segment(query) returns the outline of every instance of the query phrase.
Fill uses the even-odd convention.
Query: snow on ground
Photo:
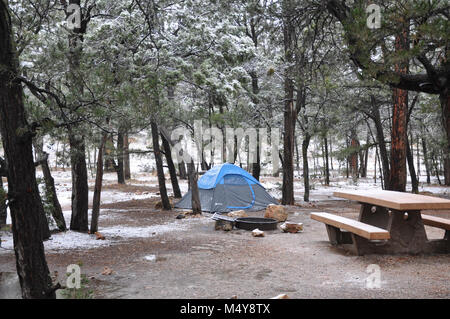
[[[124,226],[101,227],[101,220],[118,218],[122,212],[130,210],[106,209],[113,214],[100,214],[100,226],[99,231],[106,236],[107,240],[96,240],[94,235],[88,235],[71,231],[53,234],[52,239],[44,243],[46,250],[51,251],[62,251],[72,249],[90,249],[103,246],[108,246],[123,240],[127,240],[131,238],[142,238],[156,236],[170,232],[188,230],[192,223],[206,222],[210,219],[187,219],[166,224],[142,227]],[[382,188],[379,181],[375,184],[372,178],[360,179],[356,184],[350,179],[334,179],[338,181],[332,182],[330,186],[324,186],[316,179],[311,179],[311,189],[310,193],[311,201],[334,200],[343,200],[332,196],[333,192],[345,189],[350,190],[369,190]],[[53,172],[59,200],[62,206],[67,225],[70,225],[71,183],[70,170]],[[139,200],[159,196],[154,193],[130,193],[107,189],[102,192],[101,200],[102,204],[114,203],[131,200]],[[271,177],[261,177],[262,183],[269,193],[277,199],[281,198],[281,186],[282,180]],[[157,178],[149,173],[141,172],[132,177],[137,186],[157,186]],[[435,194],[446,195],[450,194],[450,187],[433,185],[429,186],[422,182],[419,188],[420,192],[430,192]],[[13,248],[12,234],[2,231],[1,245],[0,254]],[[294,181],[295,199],[301,202],[303,198],[303,182],[300,178]],[[117,177],[115,173],[107,173],[104,178],[105,185],[114,184]],[[183,193],[187,192],[187,181],[180,181],[180,187]],[[167,186],[169,193],[172,189],[169,180]],[[93,194],[91,190],[89,194],[91,203]],[[89,186],[93,186],[93,180],[90,180]],[[8,213],[8,223],[12,222]],[[423,175],[420,180],[426,180]],[[91,210],[89,210],[89,220],[91,215]],[[438,182],[433,179],[433,183]],[[410,183],[407,188],[410,189]]]
[[[107,238],[104,240],[96,240],[96,236],[72,231],[68,231],[60,233],[56,233],[52,235],[50,240],[44,242],[45,250],[53,252],[63,252],[66,250],[80,249],[85,250],[99,247],[110,246],[119,242],[135,238],[145,238],[157,236],[167,233],[178,231],[184,231],[189,229],[192,225],[200,223],[207,223],[211,221],[207,218],[187,218],[189,219],[179,220],[165,224],[155,225],[143,227],[136,226],[122,226],[118,225],[109,227],[99,227],[99,232]],[[1,232],[1,239],[0,254],[8,252],[13,249],[13,241],[12,234],[8,232]],[[64,215],[67,224],[70,222],[70,211],[64,211]],[[112,216],[100,214],[100,225],[102,220],[107,219]],[[116,213],[122,210],[112,210]],[[91,216],[91,209],[89,212],[89,219]]]
[[[208,218],[198,219],[187,219],[166,224],[146,226],[123,226],[117,225],[103,228],[101,221],[120,217],[120,213],[130,210],[108,209],[109,214],[100,213],[100,226],[99,231],[106,236],[107,240],[96,240],[94,235],[90,235],[69,231],[52,235],[52,239],[44,243],[46,250],[55,251],[62,251],[70,249],[89,249],[97,247],[111,245],[122,240],[155,236],[170,232],[188,230],[192,223],[209,222]],[[369,190],[382,188],[380,179],[375,183],[373,178],[359,179],[356,184],[350,179],[345,179],[338,176],[333,176],[331,186],[324,186],[322,180],[315,178],[311,178],[310,200],[314,202],[326,200],[341,200],[332,196],[333,192],[345,189],[352,190]],[[154,166],[154,162],[149,155],[141,155],[131,154],[131,162],[132,180],[128,185],[135,186],[158,187],[157,177],[150,173]],[[70,225],[71,208],[71,169],[52,171],[59,200],[63,210],[67,225]],[[132,200],[139,200],[157,197],[156,193],[148,192],[125,192],[118,189],[108,189],[106,186],[101,195],[101,204],[108,204]],[[282,179],[263,176],[261,180],[263,185],[271,195],[277,199],[281,199],[281,189]],[[443,195],[449,195],[450,187],[436,186],[437,180],[433,177],[431,186],[424,183],[420,183],[419,191]],[[295,199],[302,202],[304,189],[300,171],[296,171],[294,185]],[[147,134],[140,134],[135,137],[130,145],[130,149],[146,149],[149,140]],[[12,235],[8,232],[0,232],[2,243],[0,253],[7,251],[13,247]],[[54,166],[56,149],[61,150],[61,145],[47,144],[47,151],[50,155],[50,164]],[[116,184],[117,177],[116,173],[104,173],[104,186]],[[184,195],[188,189],[187,181],[180,181],[180,188]],[[94,176],[89,174],[89,185],[91,189],[94,184]],[[172,190],[170,182],[167,177],[167,187],[169,194]],[[92,203],[93,191],[89,191],[89,202]],[[36,175],[42,178],[42,172],[38,170]],[[7,224],[12,223],[8,212]],[[373,177],[373,170],[369,170],[368,175]],[[421,181],[427,180],[425,176],[420,176]],[[412,189],[409,180],[408,189]],[[89,220],[91,214],[89,209]]]
[[[192,224],[201,222],[202,223],[207,223],[211,220],[203,218],[200,219],[194,218],[190,219],[178,220],[173,222],[165,224],[142,227],[118,226],[103,228],[98,230],[103,234],[108,237],[120,237],[128,239],[129,238],[145,238],[160,235],[166,233],[177,231],[183,231],[189,229]]]

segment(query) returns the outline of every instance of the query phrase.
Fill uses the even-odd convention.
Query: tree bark
[[[153,147],[157,171],[159,188],[162,206],[163,210],[169,210],[172,208],[168,197],[165,183],[165,179],[162,158],[159,143],[159,135],[157,123],[153,121],[152,120],[151,124]]]
[[[85,137],[81,128],[74,125],[68,127],[72,176],[72,212],[70,229],[75,231],[88,232],[88,178],[86,160],[86,154]],[[81,11],[80,16],[81,25],[75,28],[68,33],[69,48],[68,61],[68,79],[71,97],[75,99],[83,96],[84,88],[84,81],[80,74],[80,69],[83,46],[84,35],[90,18],[89,16],[84,16],[85,11]],[[81,0],[69,0],[69,5],[76,5],[81,7]],[[76,110],[78,102],[70,105],[71,110]],[[68,6],[65,1],[64,5]]]
[[[308,153],[308,149],[311,137],[307,131],[305,135],[304,139],[302,143],[302,148],[303,168],[304,188],[304,200],[305,202],[309,202],[310,187],[309,178],[309,172]]]
[[[163,134],[160,134],[162,141],[163,146],[166,160],[168,167],[170,175],[172,187],[175,199],[176,198],[180,198],[182,197],[177,177],[176,173],[176,169],[174,163],[172,159],[171,148],[169,142],[164,136]]]
[[[407,159],[408,167],[410,174],[412,186],[412,193],[418,194],[419,190],[419,181],[418,181],[414,165],[414,161],[412,152],[410,144],[408,138],[407,139],[407,143],[406,147],[407,155],[406,153]]]
[[[97,159],[96,176],[95,184],[94,189],[93,202],[91,222],[90,229],[90,233],[93,234],[98,231],[98,222],[100,210],[100,205],[102,186],[104,166],[103,163],[103,159],[106,141],[107,141],[107,134],[103,132],[101,143],[99,147]]]
[[[257,155],[256,153],[256,163],[252,163],[252,175],[255,179],[259,181],[260,177],[261,168],[260,147],[260,136],[258,131],[257,135],[256,148]]]
[[[408,104],[408,91],[397,88],[393,88],[393,106],[392,121],[391,144],[390,186],[389,190],[406,192],[407,174],[406,164],[407,142],[407,126]],[[409,25],[405,26],[404,30],[401,30],[401,34],[397,35],[395,41],[395,48],[397,52],[409,50]],[[394,65],[397,73],[407,74],[409,67],[408,63],[401,63]]]
[[[375,98],[371,95],[372,107],[372,113],[373,117],[372,118],[374,122],[376,131],[376,137],[379,147],[379,152],[381,163],[383,185],[385,190],[389,190],[390,188],[389,177],[390,179],[390,167],[389,158],[387,150],[381,118],[379,108],[375,104]]]
[[[351,139],[350,146],[352,151],[351,152],[349,160],[351,175],[354,182],[356,182],[357,181],[359,172],[358,167],[358,156],[359,152],[360,144],[359,140],[357,139],[357,135],[355,130],[352,130],[351,135]]]
[[[84,136],[78,135],[70,129],[69,134],[70,153],[72,176],[72,211],[70,229],[75,231],[86,232],[88,231],[88,180],[85,153],[85,145]]]
[[[6,194],[3,185],[3,178],[4,177],[0,176],[0,192],[5,196],[1,196],[0,199],[0,227],[4,225],[6,225],[7,219],[7,213],[6,198]]]
[[[426,171],[427,179],[427,184],[431,184],[431,171],[430,166],[427,149],[426,140],[425,136],[422,136],[422,145],[424,157],[424,163]],[[424,132],[423,134],[425,134]]]
[[[447,139],[446,145],[444,149],[444,178],[445,178],[444,182],[446,186],[450,186],[450,100],[449,87],[445,92],[440,95],[440,99],[442,111],[443,125]]]
[[[125,131],[124,134],[124,142],[123,146],[124,158],[124,174],[125,180],[127,180],[131,179],[130,159],[129,144],[129,140],[128,131]]]
[[[36,164],[39,159],[43,156],[41,153],[43,149],[43,138],[38,138],[40,139],[33,139],[34,151],[35,167],[39,165],[40,164]],[[43,238],[44,240],[50,238],[51,236],[49,227],[49,223],[47,215],[47,211],[43,210],[43,214],[41,220],[41,224],[40,224],[42,228]],[[45,177],[44,180],[45,182]],[[39,185],[38,188],[39,190]]]
[[[118,184],[125,184],[124,165],[124,129],[123,127],[119,127],[118,131],[117,142],[117,166],[115,167],[116,173],[117,171]]]
[[[51,214],[56,223],[57,226],[60,231],[66,231],[67,228],[62,209],[57,196],[54,180],[51,173],[48,163],[48,154],[39,149],[40,156],[39,154],[39,163],[41,166],[44,178],[46,190],[48,195],[50,196],[49,200],[51,201]]]
[[[330,184],[330,178],[329,163],[328,144],[328,139],[326,134],[325,134],[324,138],[324,142],[325,160],[325,185],[329,186]]]
[[[258,130],[257,134],[256,157],[256,163],[252,163],[252,176],[259,181],[261,169],[260,148],[260,136]],[[257,72],[253,70],[253,71],[249,72],[250,76],[252,80],[252,94],[253,92],[252,100],[253,104],[254,104],[256,108],[259,103],[258,95],[260,91],[259,86],[259,81],[258,77]],[[256,49],[258,43],[257,39],[257,35],[255,31],[254,26],[252,29],[252,38]],[[237,154],[237,147],[234,148]],[[235,135],[235,139],[237,139],[236,137]]]
[[[191,193],[191,198],[192,214],[196,215],[197,214],[201,214],[202,212],[198,186],[197,181],[197,173],[195,169],[195,165],[193,161],[193,159],[191,159],[191,161],[188,165],[188,169],[189,181]]]
[[[391,146],[390,176],[389,179],[390,181],[389,190],[405,192],[406,188],[406,141],[407,137],[406,132],[406,117],[408,102],[408,92],[398,89],[394,89],[394,99],[392,123]]]
[[[34,134],[27,123],[23,100],[23,89],[21,83],[16,79],[19,64],[14,42],[10,14],[5,1],[0,1],[0,79],[0,128],[5,155],[8,168],[8,192],[9,206],[11,213],[14,248],[16,259],[16,266],[23,297],[27,299],[36,298],[55,298],[55,293],[52,289],[52,283],[46,261],[42,239],[43,235],[40,225],[44,212],[36,180],[32,149],[32,138]]]
[[[108,135],[107,141],[105,145],[105,150],[104,171],[109,172],[116,172],[116,168],[117,166],[114,159],[114,152],[115,154],[114,146],[114,141],[112,135]]]
[[[295,201],[294,196],[294,189],[293,185],[294,179],[294,150],[295,126],[297,114],[294,105],[294,83],[291,74],[291,66],[285,67],[284,82],[284,123],[283,156],[283,165],[282,169],[283,173],[282,192],[282,205],[294,205]],[[293,62],[294,58],[295,43],[294,39],[295,33],[295,28],[291,16],[292,4],[288,1],[283,1],[283,12],[285,16],[283,23],[284,59],[285,57],[285,62],[289,64]]]

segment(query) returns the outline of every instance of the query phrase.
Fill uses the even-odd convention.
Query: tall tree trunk
[[[377,181],[377,167],[378,153],[378,149],[376,149],[374,161],[374,182],[376,185]]]
[[[260,136],[259,129],[257,133],[256,158],[256,163],[252,163],[252,176],[259,181],[261,169],[261,165],[260,152],[261,152],[260,145]],[[259,81],[258,77],[257,72],[253,70],[249,73],[252,80],[252,91],[253,95],[252,100],[256,108],[259,103],[258,95],[260,90],[259,87]],[[257,35],[254,28],[255,27],[251,28],[252,34],[252,38],[256,49],[258,43],[257,39]],[[236,140],[238,138],[235,136]]]
[[[7,213],[6,198],[6,194],[3,185],[3,178],[4,177],[0,176],[0,191],[2,195],[0,197],[0,227],[7,224]]]
[[[417,144],[416,151],[417,175],[419,180],[420,180],[421,172],[421,168],[420,151],[420,136],[419,134],[415,137],[417,138],[416,141]]]
[[[114,159],[114,155],[115,151],[114,146],[114,141],[112,135],[108,135],[107,141],[105,145],[105,150],[104,171],[109,172],[117,172],[116,169],[117,166]]]
[[[62,153],[61,159],[62,157],[62,168],[65,173],[66,169],[66,144],[64,141]]]
[[[333,139],[332,136],[329,141],[330,149],[329,154],[330,152],[330,156],[331,172],[335,171],[334,170],[333,163],[333,149],[332,145]]]
[[[80,127],[73,125],[68,128],[72,177],[72,212],[70,228],[72,230],[84,232],[88,232],[88,178],[86,160],[86,154],[85,137]],[[80,71],[84,36],[89,18],[84,15],[85,11],[81,11],[81,25],[75,28],[68,33],[69,48],[68,61],[68,67],[69,71],[67,75],[70,86],[70,96],[75,100],[80,97],[82,98],[84,90],[84,81],[81,76]],[[76,5],[81,7],[81,0],[69,0],[69,5]],[[69,107],[73,110],[79,106],[76,101]]]
[[[426,171],[427,179],[427,184],[431,184],[431,171],[430,166],[427,149],[426,140],[425,136],[422,136],[422,144],[424,159],[424,163]],[[424,132],[423,134],[425,134]]]
[[[379,109],[376,105],[374,96],[371,96],[372,111],[373,119],[375,125],[376,133],[376,137],[379,147],[379,152],[381,163],[381,168],[383,173],[382,176],[385,191],[390,189],[389,177],[390,179],[390,167],[389,158],[387,150],[381,118]]]
[[[131,179],[130,159],[129,140],[129,138],[128,131],[125,131],[124,134],[124,142],[123,146],[124,158],[124,174],[125,180],[127,180]]]
[[[282,203],[284,205],[294,205],[295,202],[294,197],[294,149],[295,127],[296,118],[297,114],[294,105],[294,84],[291,73],[291,65],[284,70],[284,96],[285,100],[284,111],[284,127],[283,160]],[[283,23],[284,58],[286,63],[292,63],[295,47],[294,42],[295,28],[292,20],[290,16],[292,8],[290,1],[283,1],[283,10],[285,17]]]
[[[406,190],[407,174],[406,162],[407,144],[407,126],[408,104],[408,91],[395,88],[393,90],[393,104],[391,142],[390,186],[389,190],[405,192]],[[401,34],[397,35],[395,41],[395,48],[397,52],[409,50],[409,20],[402,31],[401,29]],[[409,66],[408,63],[395,64],[396,72],[407,74],[409,70]]]
[[[259,130],[257,134],[257,138],[256,153],[257,151],[256,158],[256,163],[252,163],[252,175],[255,179],[259,181],[260,177],[261,167],[261,161],[260,154],[261,150],[260,147],[260,137]]]
[[[445,180],[444,182],[446,186],[450,186],[450,97],[449,88],[444,92],[440,95],[440,99],[443,117],[443,125],[445,132],[447,140],[446,146],[444,150],[444,176]]]
[[[349,174],[350,170],[349,167],[350,167],[349,162],[350,164],[350,156],[347,156],[346,159],[346,176],[347,180],[349,178]],[[350,146],[350,144],[349,139],[350,138],[346,137],[346,144],[347,150]]]
[[[98,224],[100,209],[100,205],[102,186],[104,166],[103,160],[105,148],[105,146],[107,139],[107,134],[103,133],[101,142],[98,151],[96,170],[96,177],[94,189],[93,202],[91,222],[90,229],[90,233],[93,234],[98,231]]]
[[[78,135],[71,129],[69,133],[70,154],[72,175],[72,211],[70,229],[75,231],[86,232],[88,231],[88,180],[85,153],[85,145],[84,136]]]
[[[282,196],[282,205],[294,205],[295,202],[294,197],[294,189],[293,185],[294,179],[294,162],[293,164],[294,146],[295,118],[293,100],[287,102],[286,108],[284,112],[284,141],[283,164],[283,173]],[[288,96],[293,97],[292,94]]]
[[[357,139],[357,135],[355,130],[352,130],[351,135],[351,140],[350,144],[351,150],[350,159],[349,161],[351,174],[353,181],[356,182],[358,178],[358,172],[359,174],[358,167],[358,156],[359,152],[360,144],[359,140]]]
[[[329,163],[328,144],[328,139],[326,134],[325,133],[324,140],[325,159],[325,185],[329,186],[330,184],[330,178]]]
[[[432,166],[434,169],[435,175],[438,181],[438,184],[441,185],[442,185],[442,183],[440,177],[438,163],[437,165],[436,160],[434,155],[432,155],[431,158]]]
[[[406,148],[407,154],[407,161],[411,179],[412,187],[412,193],[418,194],[419,190],[419,181],[418,181],[414,165],[414,161],[412,152],[408,138],[407,139],[407,143]]]
[[[164,210],[169,210],[172,208],[168,197],[165,183],[165,179],[162,158],[159,143],[159,135],[157,123],[153,121],[152,120],[151,124],[153,147],[157,171],[159,188],[162,206]]]
[[[49,226],[49,224],[47,214],[45,210],[43,210],[43,213],[40,224],[42,228],[43,240],[47,239],[51,237]],[[35,144],[34,151],[35,167],[38,166],[37,162],[42,155],[41,154],[41,153],[43,149],[43,138],[40,138],[38,144],[36,139],[34,139],[34,146]],[[38,188],[39,190],[39,185]]]
[[[203,213],[202,212],[202,211],[197,180],[197,173],[195,169],[195,165],[193,161],[193,159],[191,159],[191,163],[187,164],[188,168],[189,182],[191,193],[191,200],[192,212],[194,215]]]
[[[368,161],[369,150],[370,136],[371,135],[367,134],[366,143],[365,147],[361,150],[360,155],[360,164],[361,162],[360,169],[360,176],[361,178],[365,178],[367,177]]]
[[[62,209],[57,196],[54,180],[51,173],[48,163],[48,154],[40,150],[39,164],[41,165],[45,183],[46,191],[48,195],[51,202],[51,214],[57,226],[60,231],[66,231],[67,228]]]
[[[36,298],[56,298],[46,261],[42,239],[43,235],[41,227],[37,227],[41,222],[44,211],[36,180],[32,149],[32,139],[34,132],[31,131],[26,119],[23,100],[23,89],[21,83],[15,78],[18,73],[18,58],[16,53],[10,16],[6,1],[1,0],[0,6],[0,74],[0,128],[7,166],[9,208],[11,213],[14,248],[16,259],[16,266],[23,297],[27,299]]]
[[[308,132],[305,132],[305,136],[302,143],[302,148],[303,168],[304,188],[304,200],[305,202],[309,202],[310,187],[309,178],[309,172],[308,153],[308,149],[311,137]]]
[[[174,195],[175,198],[180,198],[182,197],[176,173],[176,169],[174,163],[172,159],[171,148],[169,142],[164,136],[163,134],[160,134],[162,141],[163,146],[166,160],[168,167],[170,175],[171,182]]]
[[[115,167],[116,173],[117,171],[118,184],[125,184],[124,165],[124,129],[121,125],[118,130],[117,143],[117,166]]]

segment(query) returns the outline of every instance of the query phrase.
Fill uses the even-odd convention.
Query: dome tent
[[[264,209],[270,204],[278,204],[276,200],[266,192],[265,188],[250,174],[241,168],[233,164],[227,163],[215,166],[205,173],[198,181],[199,194],[202,210],[208,212],[229,212],[235,210],[250,210],[255,211]],[[192,209],[191,202],[191,191],[189,191],[179,202],[175,204],[175,208]]]

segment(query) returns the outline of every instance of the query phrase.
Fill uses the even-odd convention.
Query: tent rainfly
[[[235,210],[247,210],[256,211],[264,209],[270,204],[279,204],[253,176],[241,168],[232,164],[226,163],[224,164],[215,166],[205,173],[198,181],[199,193],[202,211],[214,213],[215,212],[229,212]],[[175,208],[192,209],[191,202],[191,191],[189,191],[179,202],[175,204]]]

